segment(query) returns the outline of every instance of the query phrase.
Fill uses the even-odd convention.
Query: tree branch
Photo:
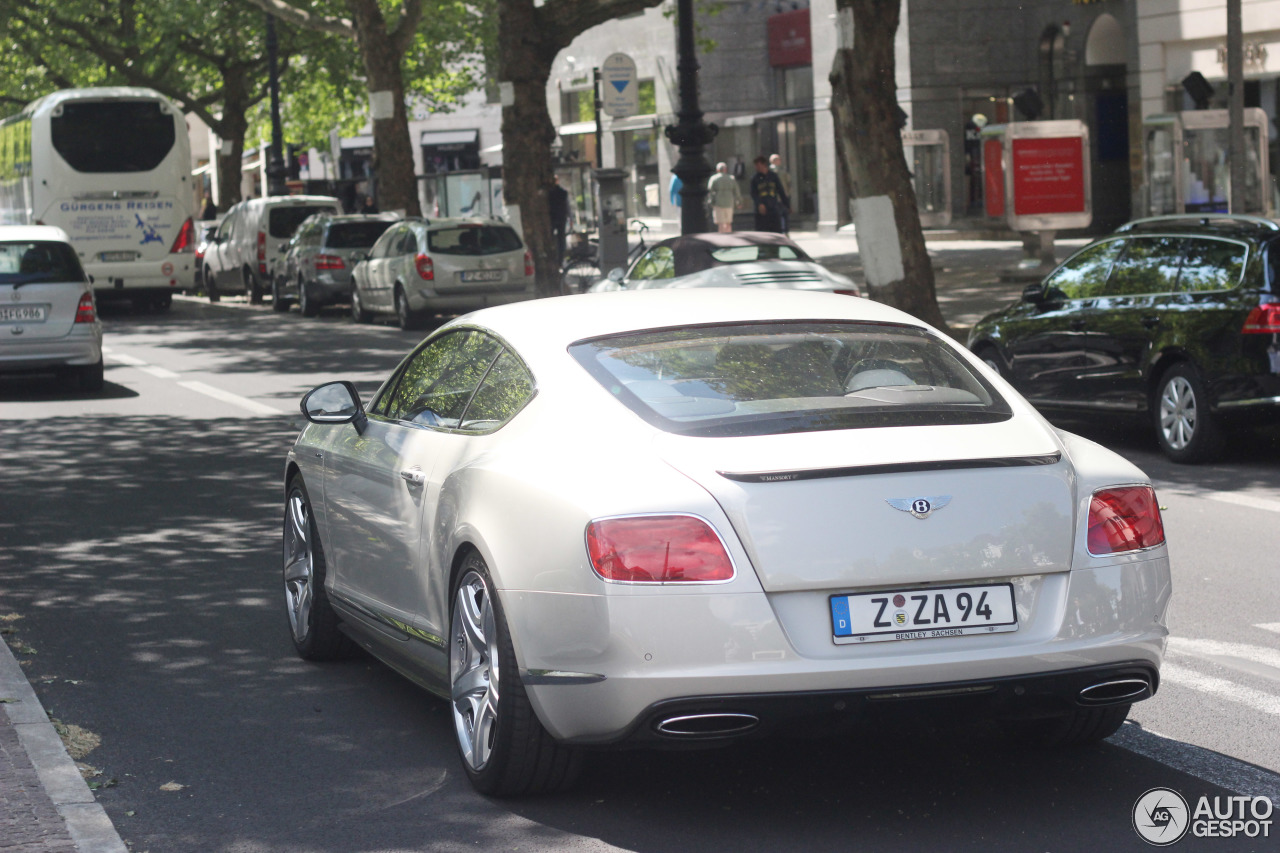
[[[663,0],[548,0],[535,12],[544,24],[542,31],[553,35],[557,41],[554,47],[558,50],[568,46],[574,38],[591,28],[623,16],[635,13],[659,5]]]
[[[245,1],[264,10],[287,22],[304,29],[320,32],[335,34],[350,38],[356,38],[356,29],[349,19],[338,17],[321,15],[301,9],[281,0],[247,0]]]
[[[402,14],[394,29],[389,34],[393,49],[402,56],[411,46],[423,16],[424,10],[423,0],[402,0]]]

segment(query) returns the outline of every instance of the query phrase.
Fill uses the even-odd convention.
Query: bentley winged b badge
[[[886,499],[886,502],[896,509],[909,513],[917,519],[925,519],[933,512],[946,507],[953,498],[948,495],[940,496],[909,498]]]

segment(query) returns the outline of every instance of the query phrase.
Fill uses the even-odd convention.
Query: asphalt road
[[[355,327],[336,311],[312,320],[233,303],[216,306],[180,299],[169,316],[107,316],[107,388],[91,400],[67,394],[38,379],[0,380],[0,443],[4,484],[0,531],[0,609],[29,677],[50,714],[102,738],[84,763],[101,770],[99,799],[133,851],[256,853],[495,850],[769,851],[782,850],[1147,850],[1131,826],[1132,805],[1148,789],[1168,786],[1187,798],[1265,795],[1280,803],[1280,593],[1275,582],[1280,518],[1280,429],[1244,435],[1221,464],[1185,469],[1165,463],[1143,430],[1086,423],[1072,426],[1131,458],[1158,480],[1176,576],[1170,651],[1159,696],[1135,707],[1130,723],[1108,743],[1077,752],[1024,751],[980,724],[896,715],[841,741],[789,738],[718,751],[597,753],[578,789],[564,796],[494,801],[474,794],[458,766],[447,706],[367,657],[323,666],[298,661],[289,642],[279,586],[282,465],[296,429],[296,400],[326,378],[346,378],[371,391],[417,338],[388,327]],[[1183,838],[1176,850],[1280,850],[1280,809],[1270,839]]]

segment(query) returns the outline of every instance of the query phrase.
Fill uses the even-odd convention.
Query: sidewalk
[[[102,807],[98,803],[67,752],[7,643],[0,640],[0,853],[127,853],[126,847]]]

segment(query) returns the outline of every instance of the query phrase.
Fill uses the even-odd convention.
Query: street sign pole
[[[681,234],[703,233],[709,230],[705,202],[708,190],[707,186],[712,170],[703,148],[712,141],[718,132],[718,126],[703,121],[703,114],[699,106],[697,75],[699,67],[696,59],[692,0],[678,0],[678,59],[677,66],[681,104],[677,123],[666,127],[665,132],[668,138],[679,147],[680,157],[672,170],[682,181]]]

